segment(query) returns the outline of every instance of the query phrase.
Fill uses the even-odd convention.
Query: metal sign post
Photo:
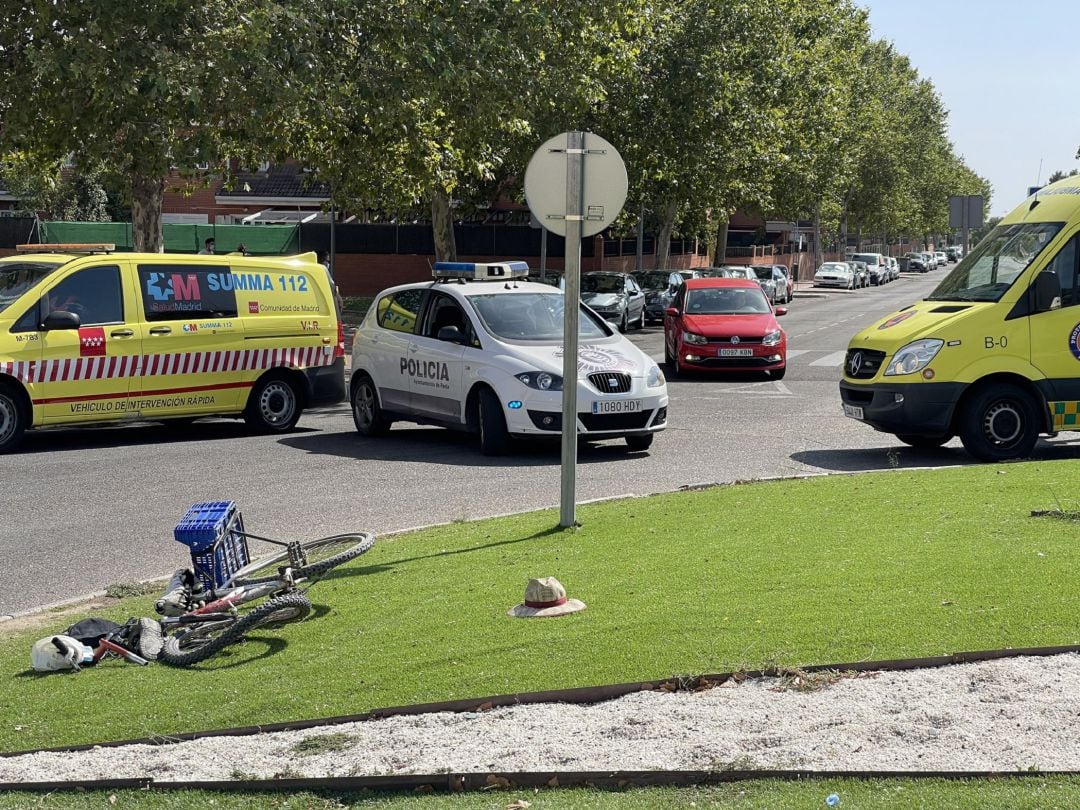
[[[601,137],[586,132],[567,132],[550,139],[535,152],[526,170],[525,193],[531,212],[546,229],[565,237],[562,434],[560,527],[576,526],[577,404],[581,250],[581,238],[599,233],[615,219],[625,202],[628,186],[625,166],[616,149]]]
[[[563,391],[562,410],[560,527],[576,526],[577,397],[580,279],[583,194],[584,132],[569,132],[567,136],[565,221],[566,225],[565,252]]]

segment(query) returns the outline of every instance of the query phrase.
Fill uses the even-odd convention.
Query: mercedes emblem
[[[863,359],[861,351],[856,351],[851,356],[849,360],[848,365],[850,376],[854,377],[857,376],[862,364]]]

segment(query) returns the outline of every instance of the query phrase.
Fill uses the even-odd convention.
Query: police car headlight
[[[781,330],[776,330],[766,334],[763,338],[763,345],[770,346],[778,345],[781,341]]]
[[[894,376],[905,375],[917,372],[926,367],[934,358],[944,344],[943,340],[935,339],[925,339],[912,342],[899,349],[885,371],[885,376]]]
[[[704,345],[708,342],[706,337],[691,332],[683,331],[682,334],[682,338],[684,343],[696,345]]]
[[[562,391],[563,383],[562,377],[545,372],[524,372],[514,376],[529,387],[537,390],[548,391]]]
[[[647,386],[651,388],[660,387],[666,384],[666,380],[664,374],[656,364],[653,364],[648,371],[647,380]]]

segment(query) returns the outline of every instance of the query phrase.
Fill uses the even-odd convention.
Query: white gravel
[[[220,780],[236,778],[351,776],[446,772],[660,770],[748,768],[891,770],[955,770],[1080,769],[1080,653],[1045,657],[1029,657],[895,673],[877,673],[839,680],[815,691],[801,691],[777,679],[755,679],[695,693],[641,692],[597,705],[536,704],[465,714],[445,713],[403,717],[238,738],[218,737],[157,746],[137,745],[64,754],[43,753],[0,759],[0,782],[150,777],[157,781]],[[298,754],[298,742],[334,734],[342,750]]]

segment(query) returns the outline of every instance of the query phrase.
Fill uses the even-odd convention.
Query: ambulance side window
[[[412,334],[416,331],[416,322],[422,301],[423,290],[414,289],[401,291],[394,294],[385,296],[378,301],[377,309],[378,324],[382,327],[394,331]]]
[[[1061,302],[1063,308],[1080,304],[1080,292],[1077,288],[1077,264],[1080,252],[1078,245],[1080,233],[1072,237],[1049,264],[1044,272],[1048,271],[1053,272],[1057,275],[1061,286]]]
[[[99,266],[78,271],[64,279],[46,293],[42,300],[41,313],[42,318],[54,311],[66,311],[78,315],[82,325],[116,324],[124,322],[122,293],[119,266]]]

